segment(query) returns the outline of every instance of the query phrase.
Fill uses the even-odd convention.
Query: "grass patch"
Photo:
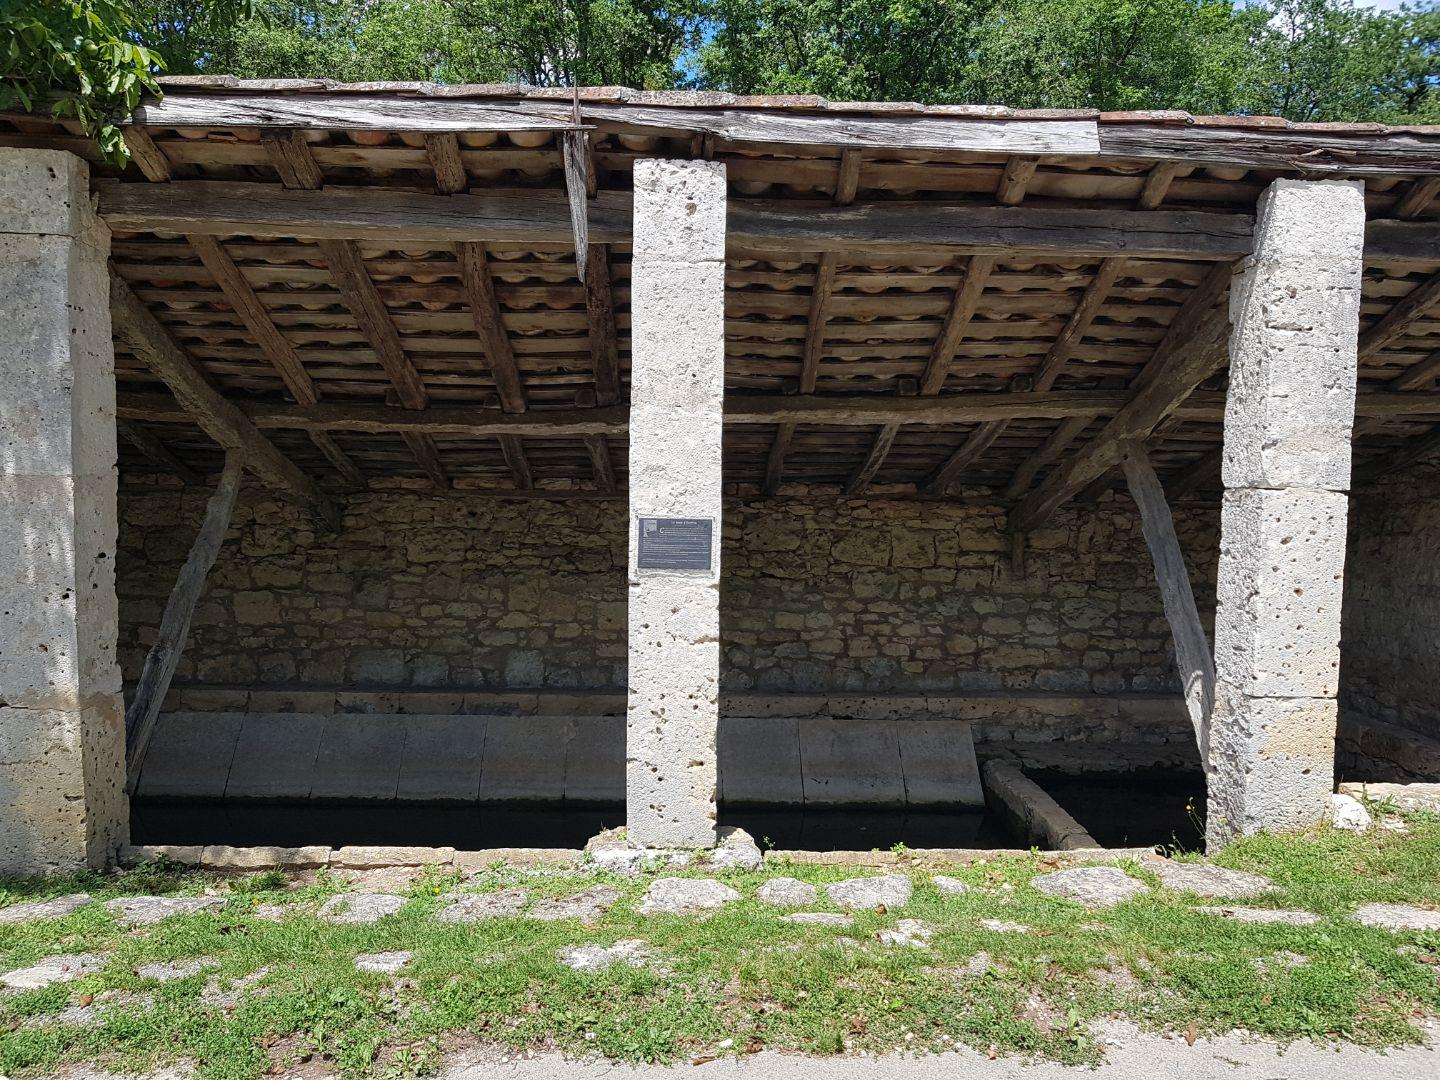
[[[1098,1019],[1121,1015],[1152,1029],[1208,1032],[1240,1028],[1281,1039],[1342,1039],[1378,1047],[1417,1040],[1416,1019],[1440,1012],[1440,934],[1391,934],[1345,918],[1360,903],[1392,900],[1440,906],[1440,817],[1412,813],[1406,836],[1379,829],[1364,837],[1325,829],[1304,837],[1258,837],[1232,845],[1219,861],[1273,877],[1280,890],[1248,905],[1306,908],[1324,917],[1314,926],[1247,925],[1200,914],[1196,899],[1161,890],[1099,913],[1037,893],[1028,880],[1051,868],[1036,855],[1000,857],[964,866],[906,864],[917,888],[904,911],[860,912],[849,930],[787,924],[753,897],[763,880],[783,873],[817,885],[869,872],[801,865],[725,876],[744,898],[707,918],[635,915],[634,908],[652,879],[497,867],[465,881],[431,870],[409,887],[406,907],[372,926],[321,923],[308,914],[345,885],[323,873],[301,886],[274,872],[225,879],[162,865],[121,874],[0,883],[0,905],[84,891],[97,898],[218,891],[226,906],[126,932],[98,902],[59,920],[0,926],[0,972],[60,954],[104,953],[104,967],[72,982],[0,996],[0,1076],[40,1075],[72,1061],[140,1071],[188,1058],[207,1079],[245,1080],[307,1060],[350,1076],[409,1077],[435,1072],[443,1051],[460,1040],[658,1062],[771,1049],[823,1054],[968,1046],[1080,1063],[1100,1060],[1091,1029]],[[446,891],[523,887],[535,899],[567,896],[604,880],[623,896],[595,925],[502,918],[466,926],[433,919]],[[650,966],[581,974],[557,962],[561,946],[642,938],[657,958]],[[935,931],[929,949],[880,946],[873,934],[901,918],[922,919]],[[360,973],[353,965],[357,953],[411,950],[415,960],[400,976]],[[213,966],[170,982],[141,978],[143,964],[203,959]],[[970,882],[971,894],[943,896],[929,882],[934,871]],[[986,931],[983,918],[1023,923],[1031,933]],[[273,905],[294,906],[296,916],[278,923],[258,917]],[[812,910],[834,910],[823,896]]]

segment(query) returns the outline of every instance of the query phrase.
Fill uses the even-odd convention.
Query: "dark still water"
[[[133,844],[224,844],[236,846],[375,845],[451,846],[464,850],[504,847],[580,848],[600,830],[624,823],[624,807],[570,808],[558,804],[503,807],[375,803],[337,803],[245,801],[180,801],[134,800],[130,813]],[[722,808],[721,824],[745,827],[763,847],[805,850],[884,850],[900,842],[910,847],[1004,847],[1016,845],[1000,824],[984,812],[932,812],[855,809]]]
[[[1202,850],[1205,807],[1205,779],[1199,770],[1150,770],[1130,773],[1066,775],[1062,773],[1026,770],[1028,774],[1104,847],[1176,846],[1187,851]]]

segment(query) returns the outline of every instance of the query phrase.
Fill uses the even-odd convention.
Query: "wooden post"
[[[202,524],[166,605],[157,639],[148,654],[133,698],[126,713],[127,747],[127,794],[133,794],[162,703],[167,693],[187,638],[192,617],[207,576],[217,556],[228,529],[244,466],[243,456],[231,451],[226,457],[220,480],[208,503]]]
[[[1181,677],[1186,704],[1195,732],[1203,764],[1209,761],[1209,725],[1215,690],[1215,671],[1213,655],[1197,611],[1192,589],[1164,491],[1142,445],[1134,444],[1123,456],[1123,466],[1130,492],[1139,510],[1143,532],[1151,553],[1166,615],[1174,641],[1177,666]]]

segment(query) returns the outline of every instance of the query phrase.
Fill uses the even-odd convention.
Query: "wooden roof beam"
[[[998,260],[994,255],[974,255],[969,260],[963,281],[957,291],[932,350],[920,382],[919,391],[921,395],[937,395],[943,387],[957,351],[964,338],[965,330],[977,309],[987,281]]]
[[[500,308],[484,245],[479,243],[463,242],[456,245],[462,282],[473,322],[484,349],[504,411],[515,413],[525,412],[527,406],[526,397],[508,333],[504,327]]]
[[[358,490],[366,490],[369,486],[367,479],[349,455],[343,450],[329,433],[315,428],[307,433],[310,440],[342,477],[348,487]]]
[[[250,332],[255,343],[279,375],[295,401],[302,405],[315,404],[319,396],[294,347],[275,325],[265,307],[217,238],[198,234],[186,238],[232,307]]]
[[[202,477],[178,459],[157,436],[132,422],[121,419],[117,423],[117,432],[129,442],[156,467],[179,478],[187,486],[198,486],[203,483]]]
[[[1037,169],[1039,162],[1038,156],[1014,156],[1007,161],[995,193],[996,202],[1008,206],[1017,206],[1023,202],[1027,188]]]
[[[463,162],[457,136],[452,132],[426,133],[423,139],[427,156],[435,175],[435,186],[437,193],[448,195],[465,191],[469,185],[468,175]]]
[[[620,372],[617,334],[610,269],[610,252],[608,244],[592,244],[583,274],[591,354],[594,370],[596,403],[603,406],[615,404],[620,398]]]
[[[1359,336],[1358,357],[1362,363],[1372,357],[1409,331],[1414,324],[1427,316],[1440,301],[1440,272],[1415,287],[1405,296],[1394,303],[1385,315]]]
[[[1143,440],[1225,361],[1230,319],[1222,303],[1231,283],[1232,266],[1221,265],[1214,268],[1173,319],[1154,355],[1132,385],[1133,397],[1086,446],[1055,471],[1011,511],[1009,522],[1012,531],[1027,532],[1042,523],[1055,509],[1119,464],[1129,444]]]
[[[604,434],[593,434],[584,436],[585,445],[590,458],[593,480],[598,490],[605,494],[614,494],[617,489],[617,483],[610,455],[608,440]]]
[[[163,324],[159,322],[128,285],[112,268],[110,276],[112,322],[116,333],[159,379],[169,387],[184,415],[224,449],[243,453],[247,469],[266,485],[298,499],[326,528],[337,528],[340,520],[336,508],[303,471],[287,458],[257,428],[251,419],[213,386]]]
[[[981,422],[970,432],[960,446],[955,449],[943,464],[921,483],[920,489],[923,494],[934,497],[944,497],[951,484],[995,442],[1008,426],[1008,420]]]
[[[505,461],[513,476],[517,490],[526,491],[533,489],[534,483],[529,463],[524,450],[523,441],[520,436],[512,434],[496,436]]]
[[[418,463],[430,479],[433,486],[438,490],[450,490],[454,485],[440,458],[438,448],[432,435],[415,431],[402,432],[402,438]]]
[[[900,424],[891,423],[881,426],[864,461],[847,483],[843,493],[850,498],[863,493],[885,462],[894,440],[900,429]]]

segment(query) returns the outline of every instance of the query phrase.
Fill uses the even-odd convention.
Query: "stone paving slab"
[[[64,983],[101,970],[108,959],[108,954],[75,954],[46,957],[29,967],[0,974],[0,984],[15,989],[23,990],[40,989],[56,983]]]
[[[963,895],[972,891],[970,886],[966,883],[953,877],[941,874],[932,875],[931,881],[942,895],[954,896]]]
[[[1154,872],[1164,887],[1206,898],[1245,898],[1259,895],[1274,890],[1274,882],[1262,875],[1234,870],[1205,863],[1164,862],[1146,863],[1145,868]]]
[[[1396,903],[1374,903],[1360,906],[1350,917],[1363,925],[1395,931],[1440,931],[1440,910],[1431,909]]]
[[[407,902],[407,897],[381,893],[354,893],[336,895],[325,902],[316,914],[318,918],[332,923],[349,925],[374,923],[401,910]]]
[[[848,879],[826,885],[825,890],[831,901],[840,907],[850,910],[866,909],[884,906],[889,910],[905,906],[910,901],[913,891],[913,884],[908,876],[896,874],[884,876]]]
[[[174,981],[194,976],[209,968],[219,966],[219,961],[212,957],[201,957],[183,960],[152,962],[141,965],[134,970],[138,978],[162,982]]]
[[[1149,892],[1148,886],[1115,867],[1080,867],[1058,871],[1033,878],[1030,883],[1036,890],[1051,896],[1076,902],[1091,909],[1112,907]]]
[[[1305,926],[1312,925],[1321,921],[1321,917],[1314,913],[1302,910],[1284,909],[1266,909],[1237,906],[1204,906],[1193,909],[1203,913],[1244,922],[1258,924],[1275,924]]]
[[[661,878],[653,883],[636,909],[638,914],[649,916],[659,914],[686,915],[712,911],[740,898],[739,892],[723,883],[710,879]]]
[[[922,920],[912,919],[900,919],[894,928],[885,928],[877,931],[876,938],[882,945],[918,948],[928,948],[934,933],[930,926]]]
[[[81,893],[54,898],[46,901],[18,904],[0,910],[0,925],[6,925],[66,917],[92,901],[91,895]]]
[[[413,953],[409,951],[395,951],[382,953],[358,955],[355,960],[355,967],[362,972],[385,974],[397,974],[413,960]]]
[[[450,901],[449,905],[439,911],[436,916],[439,921],[449,923],[473,923],[491,919],[518,916],[528,903],[529,895],[524,889],[511,888],[489,893],[467,894],[451,893],[442,898]]]
[[[608,946],[597,944],[582,944],[563,947],[558,952],[558,958],[562,964],[575,970],[585,972],[598,972],[606,970],[617,963],[636,968],[644,967],[653,955],[645,941],[627,938]]]
[[[555,921],[572,918],[587,921],[598,919],[621,897],[620,891],[609,885],[595,885],[568,898],[538,900],[525,917],[545,921]]]
[[[223,907],[227,902],[224,897],[214,896],[186,897],[163,897],[146,896],[114,899],[106,902],[104,907],[113,913],[122,926],[132,929],[156,924],[171,917],[193,914],[202,911]]]
[[[760,886],[756,894],[758,900],[763,903],[778,907],[800,907],[815,903],[818,894],[814,886],[796,879],[782,876],[770,879]]]
[[[847,928],[853,925],[854,918],[851,914],[831,913],[800,912],[781,916],[779,921],[801,925],[816,925],[843,928]]]

